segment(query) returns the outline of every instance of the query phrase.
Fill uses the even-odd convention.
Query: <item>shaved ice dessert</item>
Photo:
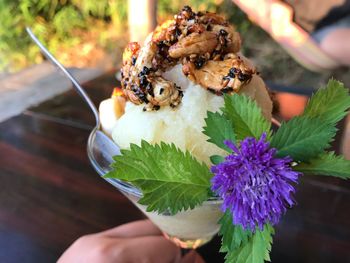
[[[193,12],[191,8],[185,7],[174,18],[157,27],[148,37],[143,45],[133,42],[126,47],[123,56],[123,66],[121,70],[121,88],[114,92],[112,98],[103,101],[100,106],[101,125],[104,132],[108,134],[121,149],[129,150],[132,143],[141,146],[142,140],[154,145],[162,142],[174,145],[182,151],[188,151],[194,158],[210,167],[210,156],[225,156],[225,150],[208,141],[208,136],[203,133],[207,112],[220,112],[224,104],[224,94],[244,94],[255,100],[267,120],[271,120],[272,104],[267,88],[252,63],[239,52],[241,45],[240,36],[230,24],[219,15],[212,13]],[[209,241],[219,230],[218,220],[222,215],[220,208],[222,201],[216,197],[191,210],[181,211],[176,214],[149,211],[145,205],[138,203],[139,198],[124,192],[128,198],[148,216],[165,234],[182,247],[195,248]]]

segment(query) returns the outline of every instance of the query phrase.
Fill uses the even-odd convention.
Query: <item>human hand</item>
[[[111,262],[116,263],[137,263],[147,262],[164,263],[205,263],[201,256],[194,250],[188,253],[183,258],[181,255],[181,249],[168,240],[163,237],[161,232],[150,220],[142,220],[119,226],[115,228],[98,233],[84,236],[75,241],[63,254],[59,259],[57,263],[88,262],[98,263],[100,262],[107,263]]]

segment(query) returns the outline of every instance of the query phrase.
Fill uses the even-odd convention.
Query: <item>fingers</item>
[[[146,262],[183,263],[206,263],[203,259],[195,250],[188,253],[181,259],[181,251],[179,247],[163,237],[161,231],[149,220],[140,220],[113,228],[97,234],[96,235],[109,239],[107,249],[103,247],[104,255],[108,254],[108,259],[112,260],[108,262],[142,262],[147,258]]]
[[[143,236],[145,237],[131,238],[122,239],[122,243],[119,243],[112,251],[113,254],[112,257],[115,263],[134,262],[153,262],[176,263],[180,263],[181,257],[181,253],[180,249],[170,241],[161,236]]]
[[[137,237],[126,237],[122,238],[118,237],[98,234],[93,234],[82,237],[72,244],[70,248],[62,255],[58,262],[62,263],[79,262],[114,263],[123,263],[128,262],[132,263],[147,262],[178,263],[204,263],[203,259],[194,251],[190,252],[181,259],[181,252],[180,248],[162,236],[158,235],[154,235]],[[136,224],[142,226],[149,223],[145,221]],[[114,234],[119,231],[114,231],[108,230]],[[128,230],[126,234],[131,234]]]
[[[112,237],[129,238],[136,237],[149,236],[153,236],[162,235],[161,231],[149,220],[140,220],[130,223],[126,224],[110,229],[100,233],[102,235]]]

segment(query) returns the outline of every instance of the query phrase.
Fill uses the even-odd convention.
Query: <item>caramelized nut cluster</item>
[[[239,51],[241,44],[240,36],[226,20],[217,14],[211,13],[193,12],[189,6],[185,6],[174,18],[157,27],[153,33],[147,38],[143,47],[134,42],[129,44],[125,50],[123,56],[122,79],[122,87],[127,98],[135,104],[146,104],[144,110],[156,110],[163,106],[169,105],[175,107],[180,103],[183,95],[181,88],[174,83],[162,77],[162,73],[179,62],[183,65],[183,73],[189,78],[203,87],[219,95],[223,93],[239,91],[240,87],[249,81],[256,70],[235,54]]]

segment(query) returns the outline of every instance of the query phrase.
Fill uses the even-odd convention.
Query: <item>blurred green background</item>
[[[56,57],[67,66],[84,67],[96,66],[97,62],[107,56],[112,59],[116,67],[120,61],[122,50],[128,41],[127,18],[127,1],[117,0],[0,0],[0,72],[15,72],[28,66],[42,62],[43,58],[38,49],[31,41],[25,31],[25,25],[30,26],[34,32]],[[254,61],[264,78],[285,85],[292,85],[316,87],[326,82],[329,77],[333,76],[343,80],[344,72],[334,72],[314,73],[306,70],[299,65],[276,43],[262,30],[250,22],[242,11],[237,8],[230,0],[180,0],[176,1],[166,0],[157,0],[158,10],[157,19],[159,23],[171,17],[185,5],[189,5],[196,11],[210,11],[219,13],[225,16],[231,23],[235,25],[243,40],[242,52]]]
[[[0,0],[0,70],[15,71],[34,63],[40,63],[43,59],[39,51],[31,41],[24,30],[26,25],[30,26],[34,32],[46,46],[66,64],[76,64],[80,66],[87,66],[94,62],[84,58],[88,53],[95,58],[101,56],[103,52],[113,52],[113,49],[118,48],[117,40],[125,40],[127,36],[127,1],[119,0]],[[250,24],[243,14],[229,1],[217,1],[203,0],[182,1],[158,0],[158,21],[162,22],[176,13],[186,4],[190,5],[197,10],[207,10],[222,13],[239,27],[240,31],[245,31],[249,28]],[[81,61],[73,61],[84,59]]]

